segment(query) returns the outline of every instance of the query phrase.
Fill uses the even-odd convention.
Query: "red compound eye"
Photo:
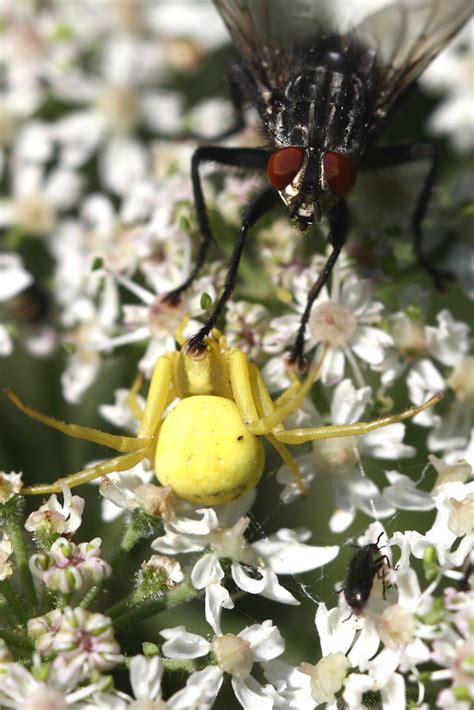
[[[298,147],[288,147],[277,150],[270,155],[267,166],[267,172],[268,178],[272,186],[281,191],[291,183],[299,171],[303,163],[305,154],[303,149]]]
[[[324,174],[330,189],[335,197],[342,197],[349,193],[356,181],[356,169],[351,159],[341,153],[333,152],[329,152],[324,156],[323,163]]]

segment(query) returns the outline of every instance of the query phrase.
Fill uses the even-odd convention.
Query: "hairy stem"
[[[158,599],[147,601],[140,605],[129,609],[119,615],[116,610],[117,615],[114,621],[114,627],[116,631],[133,624],[137,623],[165,610],[183,603],[197,596],[200,593],[188,581],[184,581],[175,589],[169,592]]]

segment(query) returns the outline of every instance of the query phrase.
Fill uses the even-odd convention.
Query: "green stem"
[[[0,629],[0,637],[5,641],[7,645],[16,647],[24,650],[30,652],[34,651],[34,645],[27,637],[20,634],[11,632],[4,629]]]
[[[28,551],[25,542],[22,529],[20,525],[17,511],[13,509],[8,512],[7,523],[8,531],[13,547],[22,585],[22,590],[26,595],[30,612],[28,616],[34,616],[38,615],[38,601],[33,579],[29,567]]]
[[[140,530],[133,524],[133,517],[131,523],[126,529],[120,545],[112,555],[108,561],[112,568],[112,576],[128,554],[141,538],[142,534]],[[98,584],[93,586],[84,596],[78,605],[83,608],[88,608],[92,602],[109,581],[111,577]]]
[[[128,611],[130,607],[134,604],[134,598],[135,592],[132,592],[115,604],[108,609],[104,613],[109,617],[113,619],[120,616]]]
[[[66,593],[59,593],[57,596],[57,608],[61,610],[62,610],[69,605],[72,597],[72,593],[64,594]]]
[[[8,610],[13,614],[17,621],[23,624],[27,621],[28,615],[25,609],[21,603],[21,599],[7,580],[2,580],[0,583],[0,592],[6,602]]]
[[[199,669],[199,667],[196,661],[190,660],[186,660],[180,661],[172,659],[163,659],[164,663],[165,669],[169,671],[174,671],[191,673]]]
[[[155,600],[148,601],[125,612],[116,618],[114,622],[114,628],[117,631],[125,627],[142,621],[160,612],[183,603],[197,596],[199,593],[188,581],[184,581],[174,590]]]

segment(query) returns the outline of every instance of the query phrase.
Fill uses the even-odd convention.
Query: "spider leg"
[[[242,418],[251,432],[256,423],[267,421],[270,417],[273,421],[275,407],[267,388],[257,367],[253,364],[249,364],[245,354],[241,351],[236,349],[231,352],[229,360],[229,366],[233,396]],[[307,493],[298,468],[296,461],[283,444],[274,436],[272,431],[269,429],[263,433],[290,469],[294,476],[297,484],[303,494]],[[275,432],[284,430],[280,420],[278,417],[273,428]]]
[[[251,368],[245,355],[242,351],[236,349],[230,355],[230,376],[234,397],[245,424],[254,435],[266,435],[273,432],[281,442],[280,431],[285,431],[280,425],[285,418],[299,409],[306,395],[311,388],[320,371],[323,359],[312,368],[306,378],[298,386],[290,385],[292,396],[287,398],[282,395],[279,400],[284,402],[275,406],[271,399],[265,384],[259,373],[254,376],[255,384],[252,390]],[[260,399],[271,401],[272,407],[264,410],[264,416],[259,416],[255,406],[255,401],[257,394]]]
[[[136,376],[128,392],[127,397],[127,404],[135,417],[139,422],[142,419],[144,410],[138,401],[137,395],[142,386],[144,377],[140,371]]]
[[[10,402],[26,415],[52,428],[56,429],[69,436],[106,446],[120,452],[134,452],[142,449],[144,444],[135,437],[124,436],[109,434],[93,428],[74,424],[69,424],[45,414],[34,408],[24,403],[10,388],[6,388],[5,393]]]
[[[61,493],[63,485],[73,488],[107,474],[118,471],[124,471],[131,468],[148,456],[148,445],[143,446],[142,440],[142,448],[137,451],[113,458],[70,475],[59,479],[51,484],[41,484],[22,487],[21,494],[31,495],[42,494]]]
[[[249,364],[249,373],[251,386],[257,411],[260,417],[269,416],[274,412],[275,407],[262,376],[257,367],[253,364]],[[274,448],[291,471],[299,488],[302,495],[307,495],[308,491],[304,484],[296,461],[284,444],[278,441],[272,433],[265,434],[265,437]],[[280,424],[273,428],[276,431],[284,430],[283,425]]]
[[[286,444],[299,444],[311,441],[349,436],[359,436],[382,427],[411,418],[420,412],[438,403],[442,398],[442,394],[438,394],[420,406],[413,406],[400,412],[367,422],[357,422],[352,424],[321,426],[317,427],[301,428],[274,433],[277,439]]]
[[[164,411],[169,402],[170,394],[173,389],[173,383],[172,379],[173,369],[179,356],[179,352],[171,352],[158,358],[153,371],[149,387],[145,406],[138,434],[138,440],[148,440],[152,439],[158,430],[161,419]]]
[[[283,444],[272,434],[267,434],[265,437],[278,453],[293,475],[300,491],[303,496],[308,495],[309,492],[304,483],[296,461],[284,444]]]

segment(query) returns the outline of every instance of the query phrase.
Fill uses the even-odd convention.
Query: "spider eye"
[[[281,191],[291,183],[299,171],[303,163],[305,154],[303,148],[297,147],[288,147],[277,150],[270,155],[267,166],[267,172],[268,178],[272,186]]]
[[[330,189],[335,197],[342,197],[348,194],[354,185],[356,180],[356,170],[353,161],[343,154],[335,152],[327,152],[323,159],[323,164],[324,174]]]

